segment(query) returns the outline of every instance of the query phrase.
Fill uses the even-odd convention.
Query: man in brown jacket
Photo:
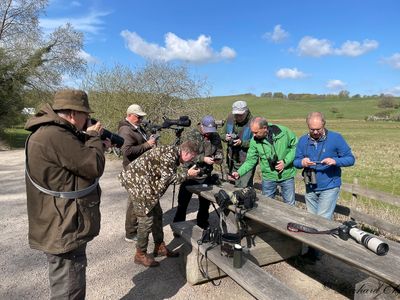
[[[29,243],[31,248],[42,251],[46,254],[49,265],[49,274],[51,295],[52,299],[66,298],[71,299],[81,299],[85,298],[86,282],[85,273],[87,264],[86,251],[86,244],[98,235],[100,227],[100,213],[99,209],[101,190],[97,180],[103,173],[105,165],[105,158],[104,154],[105,146],[100,138],[102,127],[99,122],[88,127],[84,134],[82,130],[86,127],[88,116],[92,112],[89,106],[87,94],[83,91],[75,90],[61,90],[55,94],[54,105],[45,104],[36,115],[27,121],[25,129],[32,132],[26,143],[26,185],[29,228]],[[108,147],[110,142],[106,141]]]
[[[187,141],[178,146],[160,146],[146,152],[131,163],[128,166],[119,176],[119,180],[130,195],[134,212],[138,217],[138,237],[134,262],[149,267],[159,266],[159,264],[153,257],[147,254],[147,250],[149,235],[152,232],[155,245],[153,256],[161,256],[174,257],[178,255],[168,250],[164,242],[164,238],[162,222],[162,210],[159,201],[162,196],[166,191],[170,184],[175,183],[180,183],[187,179],[198,175],[199,171],[194,166],[189,169],[178,169],[178,166],[193,159],[198,154],[198,146],[196,142],[192,141]]]
[[[119,135],[124,138],[124,143],[121,149],[123,160],[122,165],[125,170],[129,163],[136,159],[145,152],[156,146],[157,142],[152,136],[148,137],[145,131],[141,126],[142,118],[147,115],[138,104],[133,104],[128,107],[126,114],[126,118],[119,123],[118,130]],[[125,240],[128,242],[133,242],[137,240],[137,230],[138,224],[137,217],[133,211],[132,202],[128,193],[128,197],[125,222]]]

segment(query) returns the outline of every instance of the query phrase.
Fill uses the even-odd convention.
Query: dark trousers
[[[132,238],[137,234],[138,228],[138,220],[136,215],[133,210],[133,208],[131,196],[128,196],[128,200],[126,212],[125,225],[125,236],[128,238]]]
[[[179,190],[178,197],[178,205],[176,213],[173,222],[178,222],[185,221],[186,219],[187,208],[192,197],[192,193],[186,189],[187,186],[199,184],[196,180],[189,180],[182,183]],[[210,202],[206,199],[200,196],[199,197],[199,207],[197,217],[197,225],[205,230],[209,225],[208,218],[209,220],[209,210]]]
[[[86,251],[86,244],[85,244],[79,248],[67,253],[57,255],[46,253],[49,266],[49,277],[51,294],[50,299],[84,299],[86,292],[86,268],[87,264]]]

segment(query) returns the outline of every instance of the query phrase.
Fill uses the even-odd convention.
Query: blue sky
[[[51,0],[45,14],[41,16],[40,24],[46,31],[68,22],[85,34],[84,50],[81,54],[91,64],[112,66],[117,63],[132,66],[141,66],[148,58],[171,62],[186,63],[195,77],[206,77],[212,88],[211,94],[215,96],[251,93],[258,95],[264,92],[305,93],[325,94],[348,90],[351,95],[357,94],[366,95],[388,93],[400,96],[400,41],[399,37],[400,19],[400,0],[338,0],[332,1],[310,0],[251,1],[219,0],[165,0],[119,1],[93,0],[83,1]]]

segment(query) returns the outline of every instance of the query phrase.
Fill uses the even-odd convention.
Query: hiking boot
[[[160,256],[173,257],[178,257],[179,255],[179,253],[177,252],[170,251],[166,246],[164,242],[163,242],[159,244],[155,244],[155,247],[153,253],[154,257]]]
[[[134,261],[136,264],[140,264],[145,266],[148,267],[154,267],[159,266],[159,262],[155,261],[154,258],[149,255],[145,252],[141,251],[140,249],[136,249],[136,253],[134,257]]]

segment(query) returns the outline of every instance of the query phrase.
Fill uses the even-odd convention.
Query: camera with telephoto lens
[[[353,221],[347,221],[342,224],[338,229],[338,233],[339,237],[343,240],[348,240],[349,237],[351,237],[359,243],[363,245],[368,249],[381,256],[386,255],[389,250],[389,245],[386,243],[380,240],[374,236],[356,227],[356,222],[352,220]]]
[[[315,169],[307,168],[306,167],[303,171],[303,175],[305,184],[308,185],[316,185],[317,183],[316,174]]]
[[[235,133],[230,133],[230,135],[231,139],[228,142],[228,146],[231,147],[232,147],[235,142],[235,139],[236,141],[239,137],[239,135]]]
[[[171,126],[186,127],[190,127],[191,125],[191,121],[189,117],[187,116],[180,116],[179,119],[171,119],[164,117],[163,116],[164,121],[162,125],[160,126],[163,128],[171,128]]]
[[[103,127],[100,137],[103,141],[104,140],[108,138],[111,142],[112,145],[118,148],[121,148],[124,143],[124,138],[120,136],[117,134],[111,132],[104,128]],[[97,120],[92,118],[91,120],[90,118],[90,123],[93,125],[97,123],[98,122]]]

